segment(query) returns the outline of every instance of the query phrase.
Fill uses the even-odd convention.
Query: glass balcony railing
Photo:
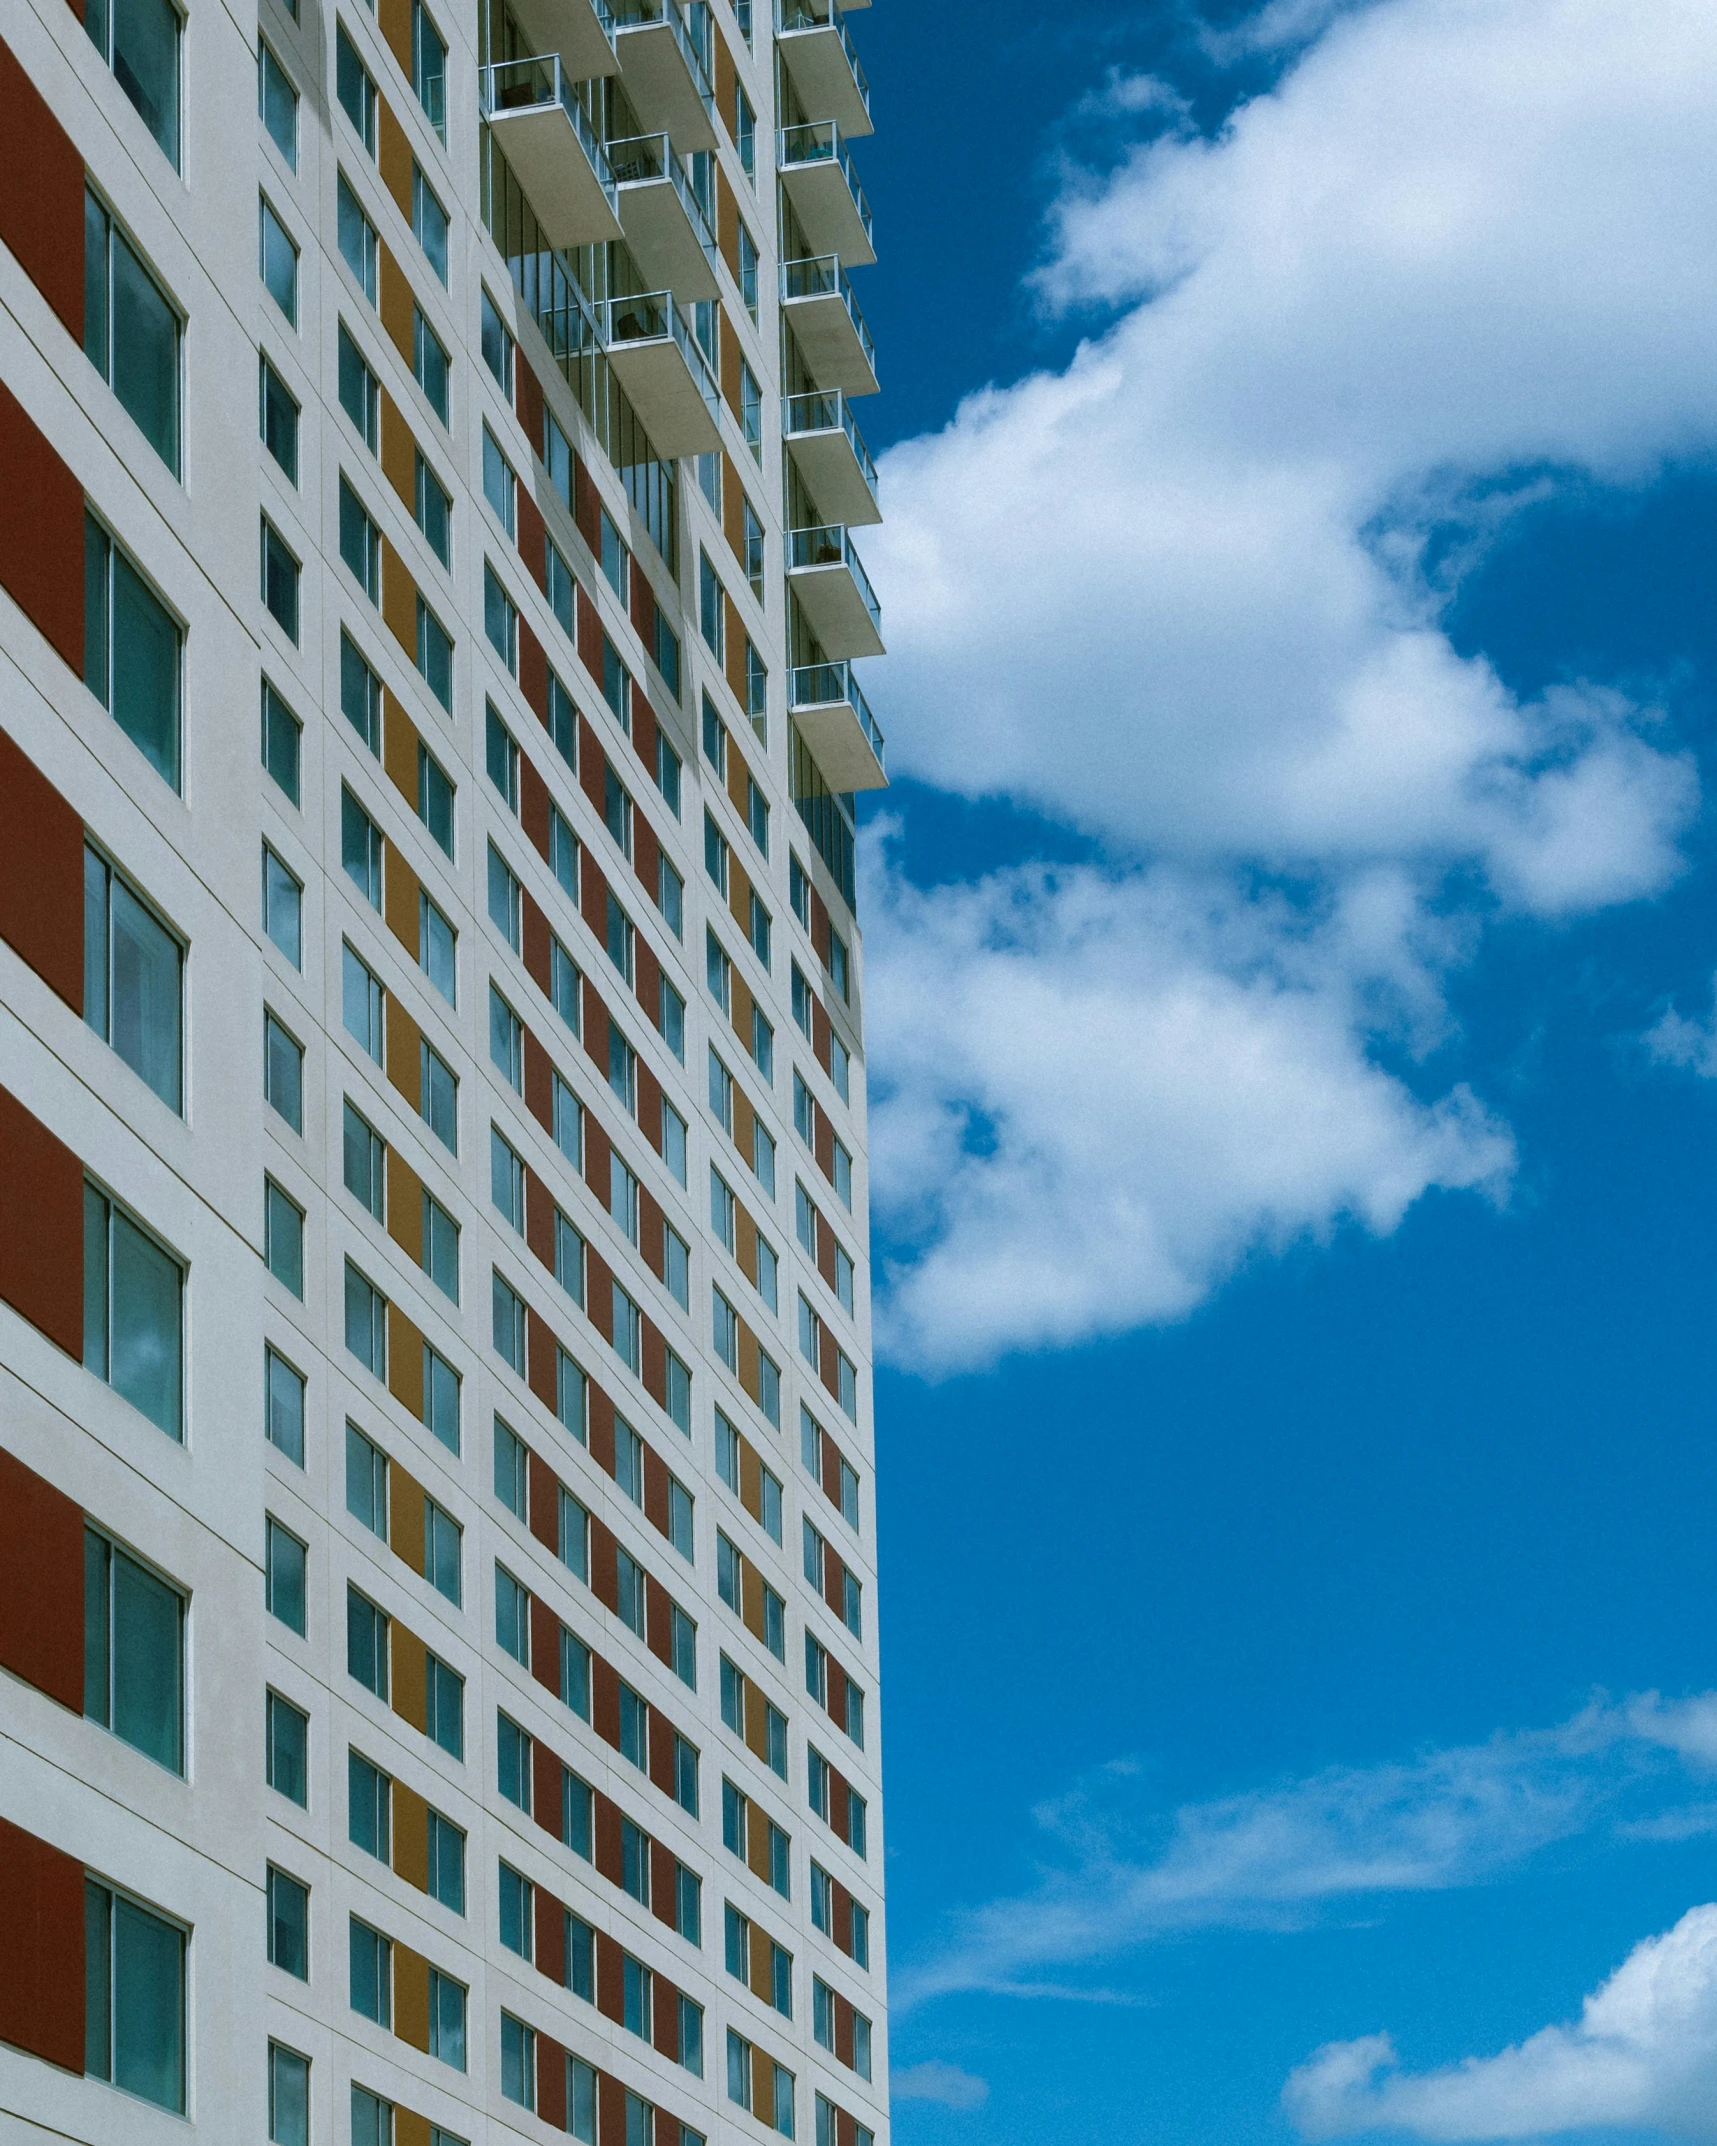
[[[716,380],[710,363],[684,315],[668,291],[599,300],[594,310],[604,344],[608,347],[671,339],[679,348],[706,404],[714,411],[719,400]]]
[[[775,23],[777,35],[790,35],[797,32],[819,31],[836,39],[852,74],[855,87],[866,114],[870,112],[870,95],[868,82],[845,24],[828,0],[824,0],[824,13],[818,14],[809,0],[776,0]]]
[[[777,163],[783,174],[824,164],[836,166],[845,178],[866,242],[874,247],[872,211],[854,167],[846,139],[832,120],[792,126],[780,131]]]
[[[617,205],[617,189],[609,158],[563,69],[559,55],[548,55],[492,64],[480,70],[480,102],[483,118],[491,119],[559,106],[569,121],[612,209]]]
[[[843,432],[851,446],[867,486],[874,498],[878,491],[878,475],[872,458],[853,417],[846,396],[839,391],[805,393],[785,398],[783,404],[783,434],[787,440],[808,438],[819,434]]]
[[[795,713],[850,705],[880,768],[886,768],[884,737],[860,691],[850,661],[797,667],[790,672],[790,709]]]
[[[837,256],[831,254],[781,263],[781,297],[783,303],[827,297],[837,297],[843,302],[871,370],[875,372],[875,350],[874,341],[853,294],[850,281]]]
[[[669,136],[663,133],[608,142],[606,151],[616,183],[620,186],[666,180],[672,183],[700,245],[713,267],[719,258],[719,247],[705,208],[699,200],[680,160],[673,154]]]
[[[694,34],[679,0],[624,0],[613,16],[618,30],[640,29],[664,23],[669,27],[691,75],[695,91],[712,121],[715,115],[715,101],[711,78],[711,59]]]
[[[800,570],[830,566],[844,566],[851,575],[873,625],[881,636],[880,606],[851,542],[848,530],[839,523],[791,531],[789,535],[789,570]]]

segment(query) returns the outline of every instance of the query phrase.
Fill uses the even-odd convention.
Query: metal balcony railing
[[[775,27],[778,35],[790,35],[797,32],[820,31],[834,35],[852,72],[854,83],[866,113],[870,113],[870,94],[868,82],[845,24],[833,7],[824,0],[824,12],[819,14],[809,0],[776,0]]]
[[[616,200],[616,184],[607,153],[566,76],[558,53],[497,63],[480,69],[480,109],[484,119],[558,104],[566,115],[612,207]]]
[[[710,69],[710,59],[693,33],[679,0],[626,0],[614,13],[615,28],[622,30],[666,22],[689,68],[698,97],[713,120],[715,113],[715,101]]]
[[[836,255],[831,254],[781,263],[781,297],[783,303],[829,296],[839,297],[844,304],[869,365],[875,371],[875,344],[852,290],[850,280]]]
[[[877,495],[879,481],[874,462],[853,417],[846,395],[837,390],[802,394],[785,398],[783,404],[783,436],[788,440],[837,431],[843,432],[852,448],[861,472],[872,495]]]
[[[595,315],[604,346],[673,339],[678,346],[706,403],[714,411],[720,398],[714,372],[693,331],[671,293],[661,292],[603,299],[595,305]]]
[[[844,705],[852,707],[880,768],[886,768],[884,737],[858,687],[850,661],[797,667],[790,674],[790,708],[794,713]]]
[[[669,135],[663,133],[610,141],[605,148],[617,185],[628,185],[666,179],[671,182],[705,253],[713,265],[719,257],[719,246],[707,214],[678,157],[673,154]]]
[[[833,121],[821,121],[781,129],[778,139],[778,165],[782,173],[826,163],[835,165],[844,176],[867,243],[875,246],[871,206],[857,175],[846,139]]]
[[[874,626],[880,636],[881,626],[880,606],[850,539],[849,531],[842,525],[832,524],[789,532],[789,571],[831,566],[844,566],[851,576]]]

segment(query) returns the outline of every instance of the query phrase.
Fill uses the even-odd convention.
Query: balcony
[[[819,387],[852,396],[878,392],[874,343],[851,291],[850,282],[837,258],[826,256],[785,262],[781,268],[782,308]]]
[[[658,455],[668,460],[713,451],[719,446],[718,391],[710,366],[670,293],[661,293],[603,300],[595,310],[612,371],[632,404]]]
[[[850,664],[843,662],[799,667],[790,672],[790,709],[794,720],[823,777],[834,791],[849,792],[887,787],[884,738],[853,678]]]
[[[870,206],[855,173],[845,138],[831,121],[781,129],[778,148],[779,174],[808,240],[818,255],[834,255],[847,267],[871,265],[875,260]]]
[[[803,394],[786,398],[783,407],[783,433],[803,480],[820,507],[848,526],[870,526],[881,520],[876,469],[843,394],[836,392]]]
[[[830,656],[841,659],[875,656],[884,652],[880,623],[880,607],[845,527],[837,524],[791,531],[788,540],[788,583],[817,641]]]
[[[619,215],[626,241],[647,281],[673,293],[682,303],[715,299],[719,294],[716,266],[719,257],[717,240],[666,133],[608,143],[607,153],[618,190]]]
[[[616,49],[616,22],[606,0],[516,0],[515,12],[521,28],[538,53],[560,55],[569,78],[575,82],[617,74],[620,64]]]
[[[778,50],[791,76],[804,109],[838,125],[844,134],[855,137],[873,133],[868,82],[841,17],[832,0],[776,0],[776,29]]]
[[[521,183],[551,246],[576,247],[621,237],[617,188],[604,150],[576,97],[558,55],[491,65],[481,71],[481,109],[507,161]]]
[[[625,89],[634,109],[647,128],[668,133],[681,153],[718,147],[714,96],[707,59],[690,30],[679,0],[630,0],[618,12],[616,45]]]

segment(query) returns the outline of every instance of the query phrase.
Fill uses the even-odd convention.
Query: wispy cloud
[[[1689,1071],[1702,1078],[1717,1078],[1717,992],[1714,992],[1714,1011],[1695,1018],[1687,1017],[1671,1006],[1642,1039],[1648,1055],[1660,1064]]]
[[[944,2061],[932,2060],[901,2068],[892,2068],[890,2076],[891,2095],[895,2101],[915,2100],[936,2103],[961,2111],[972,2111],[987,2102],[990,2089],[987,2081]]]
[[[1047,1851],[1041,1877],[1028,1892],[970,1909],[953,1920],[941,1950],[896,1974],[895,1997],[901,2008],[962,1989],[1018,1995],[1050,1970],[1084,1969],[1121,1958],[1153,1940],[1194,1929],[1291,1929],[1393,1894],[1445,1890],[1489,1882],[1553,1844],[1604,1829],[1618,1834],[1707,1809],[1717,1768],[1717,1694],[1671,1704],[1646,1694],[1618,1705],[1598,1701],[1558,1727],[1502,1734],[1485,1743],[1425,1754],[1407,1762],[1340,1769],[1166,1812],[1151,1805],[1140,1768],[1119,1763],[1033,1814]]]
[[[1717,1904],[1692,1909],[1670,1932],[1640,1944],[1607,1983],[1586,1999],[1577,2022],[1552,2026],[1497,2055],[1422,2075],[1402,2071],[1388,2034],[1328,2046],[1292,2075],[1282,2096],[1286,2112],[1304,2134],[1317,2139],[1383,2131],[1434,2141],[1523,2140],[1618,2128],[1652,2127],[1684,2141],[1717,2142]]]

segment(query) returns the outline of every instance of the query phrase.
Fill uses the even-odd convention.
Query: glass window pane
[[[179,321],[163,293],[123,236],[113,233],[111,258],[112,384],[119,399],[170,470],[179,472]]]
[[[112,1556],[112,1727],[115,1734],[175,1773],[183,1772],[183,1601],[178,1592],[117,1550]]]
[[[176,790],[179,786],[180,637],[177,626],[125,556],[116,550],[112,554],[112,714],[160,775]]]
[[[271,48],[259,42],[259,105],[266,129],[286,164],[295,171],[297,167],[297,92]]]
[[[111,881],[111,1014],[110,1041],[117,1052],[175,1112],[181,1108],[181,950],[178,942],[124,883],[115,876]]]
[[[122,1214],[112,1217],[111,1385],[172,1437],[180,1437],[182,1408],[182,1270],[166,1251]]]
[[[305,1385],[303,1376],[270,1349],[265,1352],[266,1407],[266,1434],[273,1445],[298,1466],[304,1466]]]
[[[183,2111],[185,2094],[184,2009],[184,1933],[125,1899],[114,1899],[113,1918],[113,2084],[172,2111]]]
[[[269,2051],[269,2137],[272,2146],[309,2146],[309,2059],[271,2043]]]
[[[180,162],[179,61],[180,19],[168,0],[112,0],[112,66],[116,79],[175,168]],[[92,22],[85,22],[92,35],[98,34]],[[95,12],[105,21],[106,9]]]

